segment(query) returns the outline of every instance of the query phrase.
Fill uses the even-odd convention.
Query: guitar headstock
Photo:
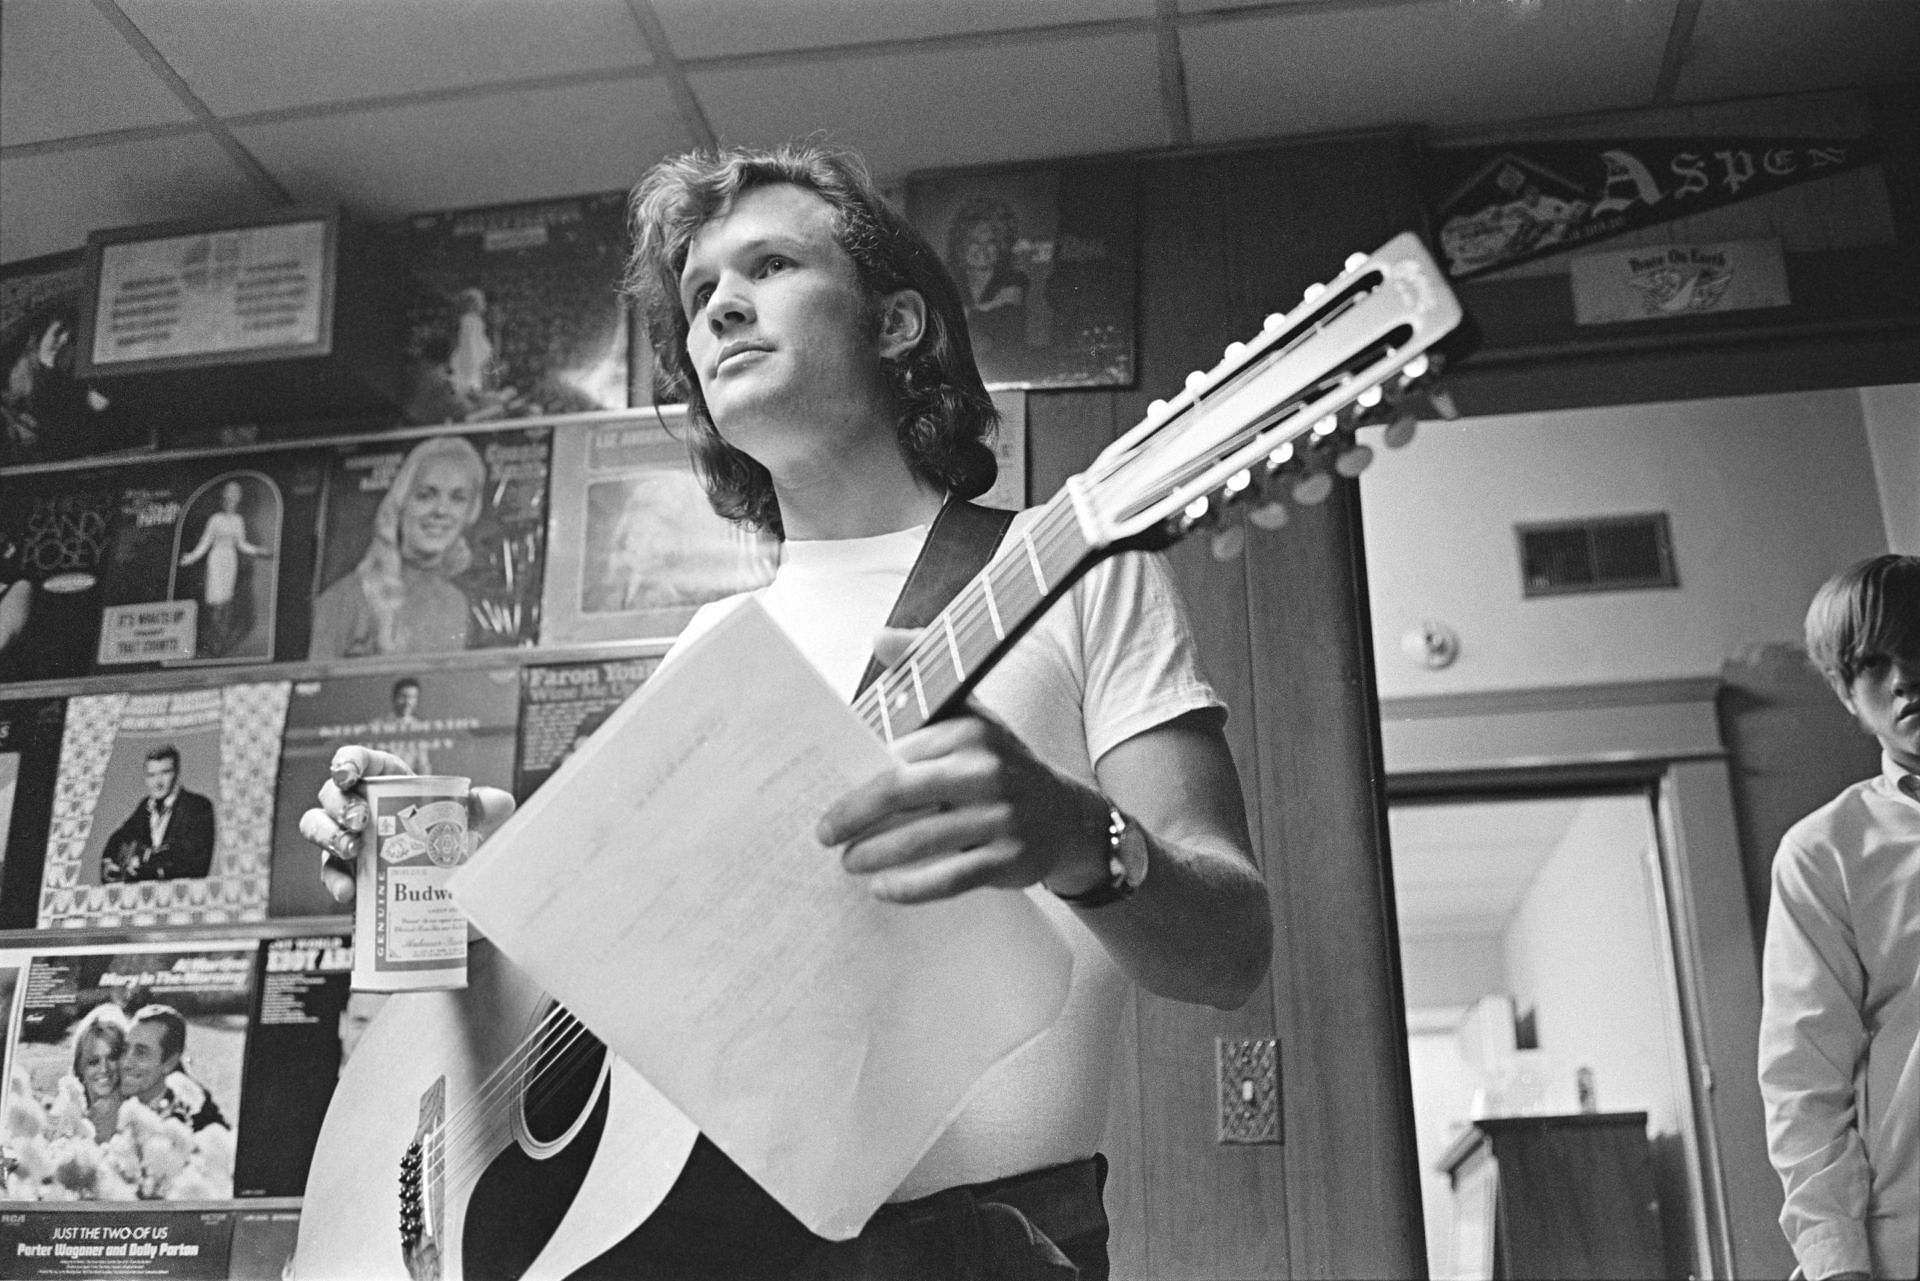
[[[1370,254],[1353,254],[1333,281],[1310,287],[1291,313],[1269,315],[1256,336],[1229,346],[1216,366],[1189,374],[1179,395],[1152,404],[1145,419],[1102,452],[1089,469],[1068,483],[1077,512],[1095,547],[1162,546],[1238,505],[1250,506],[1254,524],[1274,529],[1287,520],[1287,501],[1308,505],[1328,497],[1337,476],[1358,476],[1372,455],[1353,435],[1361,426],[1385,425],[1385,444],[1405,444],[1420,416],[1453,416],[1450,401],[1433,386],[1443,369],[1467,353],[1470,327],[1447,282],[1416,236],[1406,232]]]

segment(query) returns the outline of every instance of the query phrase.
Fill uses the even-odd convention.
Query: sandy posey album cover
[[[329,464],[307,658],[323,660],[532,645],[539,633],[551,432],[544,428],[514,428],[362,442],[336,447]]]
[[[77,695],[68,700],[39,900],[39,928],[130,927],[219,924],[263,919],[266,914],[274,788],[289,689],[285,682],[259,682],[190,691]]]

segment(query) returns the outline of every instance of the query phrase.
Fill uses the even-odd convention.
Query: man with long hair
[[[1133,984],[1174,999],[1234,1008],[1249,997],[1270,965],[1272,917],[1252,856],[1239,784],[1222,731],[1225,710],[1198,670],[1193,639],[1167,569],[1156,557],[1129,554],[1096,565],[985,678],[966,712],[898,738],[893,767],[832,804],[817,831],[850,875],[880,900],[911,906],[988,888],[1026,892],[1069,941],[1075,959],[1071,993],[1055,1025],[987,1073],[944,1133],[857,1238],[832,1244],[813,1236],[702,1139],[661,1211],[600,1261],[606,1276],[826,1278],[1025,1274],[1048,1267],[1106,1276],[1108,1230],[1098,1152],[1121,1013]],[[696,466],[720,514],[785,538],[774,582],[754,595],[827,679],[850,695],[942,506],[984,493],[994,478],[992,406],[975,366],[959,293],[935,250],[879,197],[857,159],[819,146],[675,157],[656,166],[633,193],[635,248],[627,283],[643,308],[664,390],[685,396]],[[359,839],[343,825],[352,795],[329,782],[302,831],[331,851],[326,876],[344,895]],[[398,761],[350,748],[335,757],[335,778],[392,772]],[[706,605],[681,638],[683,646],[746,598]],[[902,653],[902,636],[881,636],[882,658]],[[509,808],[489,791],[480,803],[493,816]]]

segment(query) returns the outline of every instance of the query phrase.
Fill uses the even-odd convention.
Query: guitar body
[[[629,1068],[584,1034],[517,968],[486,943],[476,943],[466,990],[397,994],[389,999],[358,1044],[335,1094],[351,1105],[330,1108],[317,1143],[303,1204],[293,1275],[301,1281],[438,1281],[566,1277],[638,1228],[670,1190],[696,1137],[696,1129]]]

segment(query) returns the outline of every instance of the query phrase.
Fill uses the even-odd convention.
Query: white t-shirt
[[[1165,564],[1156,556],[1128,554],[1099,563],[1054,605],[981,682],[974,697],[1044,761],[1064,774],[1095,786],[1094,762],[1118,743],[1192,710],[1225,707],[1200,673],[1185,610]],[[1066,1006],[1054,1026],[991,1071],[971,1094],[963,1110],[892,1197],[907,1200],[958,1185],[995,1179],[1093,1155],[1104,1133],[1114,1044],[1128,988],[1125,977],[1073,911],[1037,885],[1026,891],[1061,931],[1074,952],[1074,972]],[[851,700],[880,631],[924,542],[928,526],[864,539],[786,542],[774,582],[752,594],[829,682]],[[688,624],[679,646],[705,631],[747,597],[737,596],[705,606]],[[1010,539],[1039,514],[1033,508],[1016,519]]]

